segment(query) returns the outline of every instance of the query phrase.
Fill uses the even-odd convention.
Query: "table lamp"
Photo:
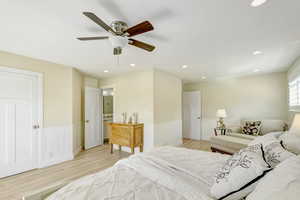
[[[299,134],[300,136],[300,113],[296,113],[298,114],[295,114],[293,121],[293,122],[289,131],[289,132]]]
[[[228,117],[227,116],[226,111],[225,109],[218,109],[216,115],[219,119],[217,122],[217,128],[225,129],[226,127],[224,123],[224,118]]]

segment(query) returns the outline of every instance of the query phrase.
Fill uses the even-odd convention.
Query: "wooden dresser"
[[[113,123],[109,123],[110,134],[109,138],[109,142],[111,146],[111,153],[113,153],[113,144],[119,145],[119,150],[121,150],[122,146],[126,146],[131,148],[131,152],[134,153],[135,146],[140,148],[140,152],[143,152],[143,147],[144,141],[143,143],[144,128],[144,124],[131,124]]]

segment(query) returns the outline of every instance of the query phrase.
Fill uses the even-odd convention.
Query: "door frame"
[[[101,93],[102,93],[103,89],[108,89],[112,88],[114,93],[113,98],[113,117],[112,121],[115,122],[115,98],[116,86],[114,85],[105,85],[107,86],[102,86],[99,88]],[[103,109],[104,103],[103,94],[102,96],[101,107],[101,112],[102,110],[101,116],[102,114],[102,119],[101,121],[102,125],[103,141],[104,139],[104,127],[103,118],[104,120],[103,113]]]
[[[200,124],[199,122],[200,127],[199,129],[200,133],[199,131],[200,137],[199,136],[200,140],[203,140],[203,133],[202,135],[203,129],[203,125],[202,127],[203,119],[203,111],[202,106],[203,108],[202,103],[203,105],[202,98],[202,94],[200,90],[195,90],[191,91],[183,91],[182,94],[182,101],[184,97],[184,93],[191,93],[195,92],[199,93],[200,105],[199,104],[200,108],[200,120],[199,118]],[[183,121],[182,119],[183,123],[184,123],[183,114],[182,112],[182,117]],[[182,109],[184,105],[182,103]],[[182,133],[184,131],[183,129]],[[183,112],[183,108],[182,111]]]
[[[106,86],[102,86],[99,88],[101,91],[101,93],[103,89],[108,89],[112,88],[114,92],[115,93],[116,92],[116,88],[115,85],[108,85]],[[113,96],[113,122],[116,118],[115,117],[115,94]],[[102,100],[102,106],[101,104],[103,110],[103,98]],[[102,122],[103,124],[103,119]],[[103,112],[102,113],[103,115]]]
[[[5,72],[18,74],[25,75],[35,76],[37,79],[37,104],[38,109],[37,118],[37,123],[39,127],[36,131],[37,131],[37,137],[38,135],[37,142],[37,163],[35,163],[35,168],[41,168],[42,166],[42,139],[44,124],[44,120],[43,101],[44,95],[43,86],[44,86],[43,79],[43,73],[36,72],[28,70],[23,69],[19,69],[12,67],[4,66],[0,66],[0,72]]]

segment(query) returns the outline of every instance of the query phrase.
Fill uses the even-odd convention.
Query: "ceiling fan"
[[[113,54],[116,55],[120,55],[122,52],[122,48],[123,48],[128,44],[145,50],[150,52],[154,50],[155,46],[136,40],[130,37],[145,33],[146,32],[154,30],[153,26],[152,25],[149,21],[145,21],[132,27],[128,28],[128,26],[125,22],[121,21],[113,21],[110,26],[108,25],[102,20],[93,13],[91,12],[83,12],[84,15],[93,21],[104,29],[111,34],[111,36],[89,37],[80,37],[76,39],[83,41],[98,40],[102,40],[109,39],[114,49],[113,50]]]

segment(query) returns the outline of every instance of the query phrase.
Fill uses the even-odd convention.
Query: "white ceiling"
[[[261,69],[260,73],[283,71],[300,55],[300,0],[270,0],[265,4],[256,8],[250,7],[251,0],[112,0],[25,0],[1,0],[0,14],[0,50],[11,52],[75,67],[86,73],[92,74],[100,77],[109,77],[125,72],[155,67],[173,73],[187,81],[199,81],[203,75],[209,79],[221,78],[253,74],[253,69]],[[100,36],[108,34],[81,13],[85,11],[91,11],[108,23],[117,19],[127,21],[130,27],[144,20],[150,20],[156,30],[134,38],[156,45],[157,48],[153,54],[131,46],[126,47],[123,53],[119,58],[119,65],[117,65],[117,57],[112,55],[112,47],[108,41],[93,41],[85,42],[76,40],[75,37],[86,36]],[[251,54],[258,49],[264,53],[257,56]],[[187,69],[180,69],[183,64],[189,65]],[[130,67],[129,63],[135,63],[136,67]],[[107,69],[110,73],[103,73]]]

